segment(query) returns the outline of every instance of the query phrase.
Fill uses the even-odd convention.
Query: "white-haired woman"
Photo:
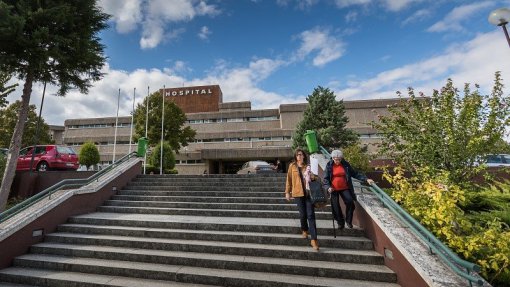
[[[331,195],[331,204],[333,216],[338,223],[339,229],[343,229],[346,223],[348,228],[353,228],[352,222],[355,206],[354,202],[356,199],[352,182],[352,177],[370,184],[374,183],[373,180],[369,179],[363,174],[353,169],[349,163],[343,158],[343,154],[341,150],[334,150],[331,154],[332,159],[327,163],[324,178],[324,186]],[[345,220],[342,212],[339,201],[340,196],[346,205]]]

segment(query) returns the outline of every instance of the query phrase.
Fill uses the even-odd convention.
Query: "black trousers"
[[[332,213],[339,226],[344,226],[346,222],[352,225],[353,215],[355,207],[354,201],[348,189],[342,191],[333,191],[331,194],[331,203]],[[339,197],[341,197],[346,207],[345,220],[344,218],[340,204]]]
[[[309,198],[310,197],[297,197],[295,198],[299,211],[300,217],[301,231],[309,231],[310,235],[310,238],[316,240],[317,238],[316,222],[315,215],[314,207]]]

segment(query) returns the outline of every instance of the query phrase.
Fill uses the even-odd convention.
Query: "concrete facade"
[[[271,163],[279,159],[284,163],[292,159],[292,137],[298,122],[302,120],[307,103],[283,104],[277,109],[252,110],[250,101],[222,103],[222,91],[219,86],[205,86],[176,88],[161,90],[169,101],[173,101],[186,113],[187,125],[197,131],[195,140],[185,147],[176,155],[177,169],[180,174],[225,173],[234,173],[248,160],[265,160]],[[113,161],[115,126],[115,116],[105,118],[71,119],[65,120],[64,143],[73,146],[78,150],[84,142],[91,141],[96,143],[100,152],[102,164]],[[360,136],[362,144],[368,146],[369,152],[374,152],[380,139],[377,131],[371,128],[369,123],[377,119],[377,113],[386,114],[388,105],[396,103],[398,99],[343,101],[349,121],[347,127],[356,131]],[[117,138],[115,148],[115,156],[119,158],[129,152],[129,138],[131,117],[118,117]],[[136,143],[131,143],[131,150],[136,150]]]

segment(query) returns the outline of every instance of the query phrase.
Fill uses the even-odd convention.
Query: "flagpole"
[[[145,136],[147,142],[148,140],[148,120],[149,102],[149,85],[147,89],[146,107],[146,115],[145,132]],[[147,149],[146,151],[144,155],[144,172],[142,173],[146,174],[147,157]],[[147,148],[147,146],[146,145],[146,150]]]
[[[160,175],[164,174],[163,173],[163,150],[164,129],[164,117],[165,101],[165,97],[164,93],[166,88],[164,84],[162,95],[162,112],[161,131],[161,139],[160,158]]]
[[[133,96],[133,100],[131,116],[131,127],[130,132],[129,149],[129,154],[131,153],[132,143],[133,128],[134,118],[135,104],[136,86],[134,89]]]
[[[113,157],[112,164],[115,163],[116,144],[117,136],[118,118],[118,117],[120,101],[120,89],[119,87],[118,94],[118,98],[117,111],[115,125],[114,141],[113,152]]]

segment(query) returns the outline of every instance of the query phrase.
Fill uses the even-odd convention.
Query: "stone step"
[[[217,217],[245,217],[268,218],[298,218],[298,212],[296,211],[261,210],[251,210],[205,209],[179,208],[155,208],[139,206],[137,207],[121,206],[100,206],[96,211],[103,212],[130,213],[151,214],[178,215],[212,216]],[[327,219],[331,218],[331,213],[323,211],[315,211],[316,219]]]
[[[38,287],[34,285],[18,284],[5,282],[1,282],[0,280],[0,286],[3,287]]]
[[[129,185],[123,187],[123,190],[147,190],[170,191],[217,191],[228,192],[226,191],[235,192],[259,192],[257,193],[275,192],[280,191],[283,195],[285,190],[284,187],[276,187],[272,186],[268,187],[248,186],[220,186],[222,185],[214,186],[209,186],[205,185],[203,186],[193,185],[189,186],[185,185],[152,185],[139,185],[141,186]]]
[[[153,287],[169,287],[168,281],[155,280],[127,277],[120,277],[108,274],[104,275],[51,270],[45,269],[26,268],[18,267],[12,267],[6,269],[0,270],[0,280],[29,284],[33,284],[37,286],[66,287],[72,286],[89,287],[138,287],[142,286]],[[191,284],[178,282],[174,280],[170,285],[174,287],[213,287],[214,285]],[[4,285],[0,281],[0,286],[34,286],[32,285]]]
[[[293,245],[278,245],[247,243],[218,241],[185,240],[175,239],[164,239],[130,238],[119,236],[112,236],[88,234],[86,235],[80,234],[63,233],[53,236],[45,242],[49,244],[65,244],[118,247],[132,248],[152,250],[159,250],[189,252],[204,252],[218,254],[226,254],[235,255],[268,257],[309,260],[338,262],[347,261],[354,263],[364,263],[377,264],[381,255],[371,249],[361,250],[357,249],[339,248],[341,245],[333,247],[327,247],[323,245],[323,240],[319,237],[319,243],[321,246],[320,252],[316,252],[310,247],[304,238],[301,246]],[[352,242],[345,242],[345,245],[356,247]]]
[[[104,213],[97,212],[97,213],[88,214],[72,217],[67,220],[71,224],[97,225],[110,226],[120,226],[147,228],[174,229],[202,230],[215,231],[232,231],[245,232],[268,233],[300,234],[299,222],[297,218],[293,219],[265,219],[262,221],[256,218],[247,218],[235,217],[233,218],[225,217],[218,221],[218,219],[213,217],[189,216],[173,216],[146,214],[130,214]],[[331,220],[317,220],[317,228],[319,236],[333,236],[332,224]],[[345,229],[336,231],[337,236],[349,236],[364,237],[364,231],[357,228],[349,229]]]
[[[193,189],[206,190],[218,190],[222,188],[227,188],[224,190],[244,190],[244,191],[256,188],[257,189],[268,189],[285,190],[285,184],[265,183],[260,183],[256,184],[250,183],[235,183],[227,184],[212,182],[214,183],[203,182],[199,183],[191,182],[165,182],[167,183],[159,182],[151,182],[147,183],[135,182],[130,182],[125,186],[133,188],[139,187],[143,188],[146,187],[155,186],[163,188],[175,187],[179,187],[183,189],[189,188]]]
[[[176,202],[200,202],[223,203],[249,203],[284,204],[288,203],[286,199],[282,197],[280,192],[280,197],[219,197],[211,196],[207,197],[193,196],[151,196],[129,195],[118,195],[112,196],[112,200],[139,201],[153,201]]]
[[[243,192],[223,191],[194,191],[180,190],[174,191],[152,190],[141,190],[137,189],[129,190],[125,189],[118,191],[118,195],[131,195],[154,196],[179,196],[202,197],[233,197],[255,197],[263,195],[265,197],[284,198],[284,191],[272,192],[264,192],[264,193],[256,191],[257,192],[241,191]]]
[[[268,233],[229,231],[200,230],[148,228],[143,227],[99,226],[76,224],[63,224],[58,227],[58,232],[50,235],[57,236],[71,234],[80,234],[135,237],[144,238],[142,237],[169,239],[204,241],[233,242],[272,245],[285,245],[308,246],[309,242],[301,237],[299,233]],[[371,241],[362,236],[340,236],[336,238],[318,235],[321,246],[326,247],[347,248],[351,249],[368,250],[372,248]]]
[[[321,277],[319,285],[315,277],[309,276],[290,274],[283,274],[268,272],[274,270],[266,270],[263,272],[241,270],[206,268],[201,267],[163,264],[139,262],[129,262],[109,259],[81,258],[77,258],[62,256],[54,256],[35,254],[26,254],[15,259],[15,266],[34,268],[42,268],[59,271],[66,271],[130,277],[134,276],[149,279],[158,280],[177,281],[188,283],[205,283],[224,286],[339,286],[337,282],[335,285],[330,285],[340,279],[337,278]],[[395,276],[389,271],[390,277],[391,283],[395,282]],[[345,272],[345,274],[367,275],[362,272],[359,274],[353,271],[352,273]],[[316,272],[314,276],[323,275]],[[374,272],[375,278],[373,279],[378,279],[377,275]],[[314,268],[308,267],[313,272]],[[314,270],[321,270],[320,267]],[[390,283],[384,280],[383,283]],[[371,279],[365,277],[364,280]],[[258,264],[260,267],[264,264]],[[327,282],[327,285],[321,284]],[[381,278],[386,279],[383,275]]]
[[[286,211],[298,211],[297,205],[288,203],[278,204],[256,203],[225,203],[203,202],[173,202],[151,201],[135,201],[113,200],[108,200],[104,202],[104,206],[117,206],[134,207],[157,208],[173,208],[196,209],[206,209],[251,210],[263,210]],[[323,209],[326,211],[330,211],[329,207]]]
[[[286,177],[286,173],[276,173],[274,174],[252,174],[248,175],[226,174],[219,174],[197,175],[183,175],[179,174],[175,175],[168,174],[162,175],[137,175],[136,179],[168,179],[168,180],[181,178],[188,179],[216,179],[229,180],[248,179],[253,180],[262,179],[266,179],[268,180],[273,179],[277,179],[284,180]]]
[[[133,185],[173,185],[196,186],[218,186],[216,185],[225,186],[239,186],[248,187],[252,186],[265,187],[275,186],[280,187],[285,187],[285,181],[280,180],[276,181],[261,180],[259,181],[247,181],[245,180],[231,181],[213,180],[215,181],[195,180],[197,181],[191,180],[182,179],[178,180],[151,180],[153,181],[142,180],[132,181],[128,184]]]
[[[188,266],[219,269],[239,270],[313,276],[320,274],[324,277],[348,279],[360,279],[383,282],[395,282],[396,278],[394,273],[384,265],[363,264],[339,262],[315,261],[311,265],[309,260],[290,259],[234,255],[203,253],[198,253],[174,251],[150,250],[127,248],[119,248],[99,246],[86,246],[47,244],[38,244],[31,249],[31,255],[38,256],[42,255],[61,256],[73,258],[91,258],[109,260]],[[15,260],[15,265],[19,266],[40,267],[21,263]],[[26,256],[24,259],[17,258],[16,260],[27,260]]]
[[[266,257],[288,259],[322,261],[338,262],[379,265],[384,263],[383,256],[372,250],[362,250],[332,247],[324,247],[322,237],[320,237],[321,253],[316,252],[305,243],[301,243],[294,246],[290,245],[281,245],[255,244],[232,242],[222,242],[218,245],[208,244],[207,242],[196,240],[192,240],[193,245],[185,246],[186,242],[180,242],[175,244],[170,251],[183,251],[196,253],[201,251],[214,254]],[[33,246],[35,248],[48,245],[64,245],[64,243],[57,243],[61,241],[68,241],[72,242],[71,237],[63,238],[55,238],[55,242],[52,241]],[[116,246],[122,243],[115,242]],[[91,240],[85,242],[90,244]],[[120,241],[125,238],[119,238]],[[100,242],[105,244],[105,241]],[[302,239],[306,242],[308,240]],[[135,245],[139,243],[134,242]]]

